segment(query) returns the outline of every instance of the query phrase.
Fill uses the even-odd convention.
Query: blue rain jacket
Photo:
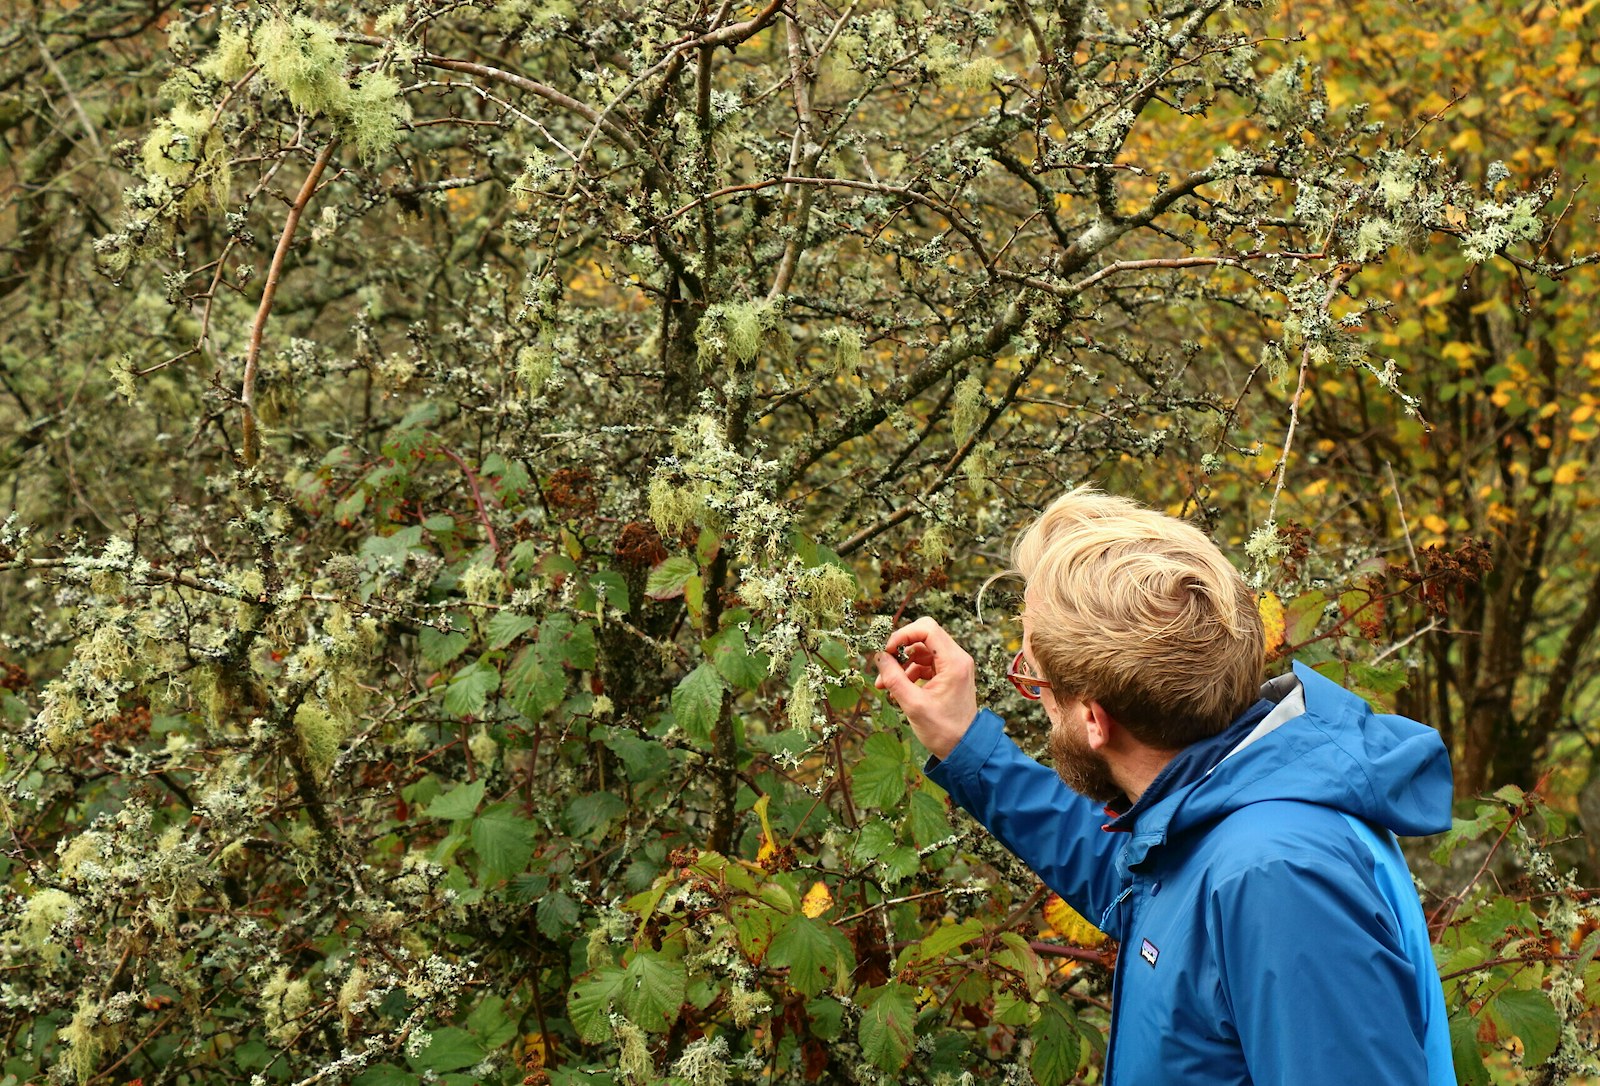
[[[1429,835],[1449,828],[1452,784],[1447,752],[1436,731],[1406,718],[1375,713],[1363,700],[1298,663],[1291,673],[1265,685],[1261,702],[1221,735],[1181,751],[1131,809],[1112,819],[1006,738],[1000,717],[983,709],[947,760],[930,759],[928,774],[1082,915],[1120,942],[1105,1081],[1112,1086],[1180,1083],[1189,1086],[1313,1086],[1356,1083],[1454,1086],[1446,1012],[1420,903],[1394,835]]]

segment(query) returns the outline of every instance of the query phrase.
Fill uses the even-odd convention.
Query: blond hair
[[[1055,696],[1097,701],[1140,742],[1170,751],[1218,733],[1257,700],[1264,670],[1263,631],[1253,592],[1218,548],[1196,527],[1128,500],[1083,487],[1064,494],[1043,511],[1013,545],[1010,573],[1022,575],[1029,589],[1030,651]]]

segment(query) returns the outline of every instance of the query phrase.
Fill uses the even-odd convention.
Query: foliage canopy
[[[862,671],[896,619],[932,613],[985,663],[981,693],[1038,741],[1002,674],[1018,631],[970,598],[1026,510],[1086,479],[1198,518],[1251,562],[1277,644],[1448,732],[1467,791],[1506,783],[1440,846],[1516,850],[1526,881],[1502,894],[1452,881],[1434,903],[1463,1078],[1487,1082],[1482,1056],[1509,1049],[1552,1082],[1588,1061],[1582,988],[1596,950],[1574,883],[1542,846],[1564,823],[1532,778],[1587,704],[1600,580],[1582,546],[1596,342],[1583,322],[1586,210],[1550,169],[1593,152],[1579,128],[1596,80],[1518,94],[1476,32],[1528,38],[1476,4],[1419,36],[1388,12],[1230,3],[720,4],[422,0],[192,7],[152,0],[83,0],[0,30],[0,121],[8,186],[0,282],[8,518],[0,532],[4,824],[0,1082],[443,1082],[1072,1081],[1098,1066],[1108,949],[920,775],[921,751]],[[1503,135],[1417,95],[1426,73],[1473,63],[1517,128]],[[1337,49],[1367,18],[1413,66],[1383,78]],[[1590,55],[1595,30],[1561,15],[1543,45]],[[1314,12],[1327,35],[1305,42],[1290,24]]]

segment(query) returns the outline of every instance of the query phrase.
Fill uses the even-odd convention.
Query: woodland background
[[[548,0],[186,4],[155,0],[12,3],[0,31],[0,883],[0,1083],[1061,1083],[1098,1081],[1114,952],[920,775],[923,753],[862,668],[896,621],[931,613],[979,658],[983,697],[1040,749],[1044,722],[1002,678],[1018,637],[1014,591],[973,598],[1033,509],[1084,480],[1194,519],[1233,553],[1259,586],[1277,668],[1293,655],[1442,732],[1453,750],[1461,819],[1417,853],[1463,1082],[1559,1082],[1594,1071],[1600,775],[1593,770],[1600,587],[1593,472],[1600,388],[1593,166],[1600,137],[1600,16],[1589,3],[1026,0],[709,3]]]

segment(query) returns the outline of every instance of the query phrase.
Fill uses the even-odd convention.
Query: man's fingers
[[[885,651],[896,654],[903,646],[924,645],[935,657],[959,654],[963,651],[935,620],[929,617],[923,617],[893,632],[886,643]]]
[[[885,652],[878,655],[875,660],[878,670],[878,677],[875,681],[876,686],[887,691],[893,701],[903,706],[908,698],[914,699],[920,692],[892,654]]]

